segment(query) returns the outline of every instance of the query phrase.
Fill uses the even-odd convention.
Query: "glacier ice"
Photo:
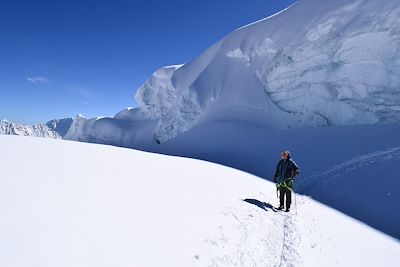
[[[122,121],[136,126],[130,142],[126,132],[112,141],[118,143],[118,138],[133,145],[136,134],[153,136],[145,142],[164,142],[196,126],[219,120],[232,120],[248,122],[275,129],[382,123],[400,122],[400,77],[398,73],[400,66],[400,2],[396,0],[345,0],[329,1],[303,0],[278,14],[235,30],[209,48],[197,58],[187,64],[160,68],[139,88],[135,96],[138,108],[121,111],[112,119],[107,119],[110,131],[116,133],[127,127]],[[77,126],[71,128],[70,138],[89,139],[95,142],[100,135],[103,143],[105,134],[90,128],[100,124],[102,120],[84,122],[77,119]]]

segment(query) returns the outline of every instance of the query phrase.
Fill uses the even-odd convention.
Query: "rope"
[[[297,214],[297,205],[296,194],[294,190],[286,184],[286,181],[284,181],[278,184],[277,185],[277,196],[279,200],[278,193],[278,189],[281,187],[285,188],[292,192],[293,192],[294,198],[294,202],[296,214],[295,212],[296,216]],[[294,181],[293,177],[292,179],[291,177],[289,180],[288,178],[288,182],[290,180]]]

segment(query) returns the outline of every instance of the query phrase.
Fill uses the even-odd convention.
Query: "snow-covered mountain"
[[[150,132],[153,141],[164,142],[196,126],[215,121],[228,120],[243,121],[275,129],[400,122],[400,78],[397,71],[400,67],[400,2],[396,0],[339,0],[335,1],[302,0],[278,14],[238,29],[216,43],[193,61],[184,65],[164,67],[156,71],[136,93],[137,110],[123,113],[123,120],[134,122],[146,119],[152,122]],[[69,138],[94,141],[103,141],[102,122],[98,121],[81,131],[70,133]],[[142,144],[143,140],[135,140],[135,134],[130,134],[131,138],[115,136],[120,145]],[[115,122],[115,128],[121,128],[120,122]]]
[[[246,173],[220,165],[197,160],[154,154],[127,149],[59,140],[13,136],[0,136],[0,160],[1,164],[0,187],[0,265],[9,267],[26,266],[172,266],[252,266],[256,267],[275,266],[394,266],[400,259],[400,245],[398,241],[315,201],[310,198],[298,195],[291,213],[278,212],[272,207],[277,205],[274,184]],[[70,167],[65,168],[66,161]]]
[[[12,123],[6,120],[0,120],[0,134],[7,135],[12,135],[33,136],[37,137],[58,138],[62,138],[68,131],[73,122],[72,118],[65,118],[63,119],[58,119],[52,120],[44,124],[28,125],[24,125]]]
[[[111,118],[98,118],[88,119],[78,116],[65,137],[67,139],[106,144],[203,159],[234,167],[267,179],[271,178],[281,149],[290,149],[303,170],[295,185],[297,190],[399,239],[400,209],[397,204],[400,200],[400,180],[393,173],[393,167],[399,164],[400,103],[400,0],[339,0],[335,1],[301,0],[289,8],[273,16],[238,29],[216,43],[193,61],[183,65],[167,66],[156,71],[136,93],[137,108],[123,110]]]

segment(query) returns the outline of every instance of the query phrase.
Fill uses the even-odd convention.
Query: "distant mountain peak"
[[[11,135],[33,136],[38,137],[57,138],[55,139],[62,138],[66,134],[73,121],[71,118],[65,118],[61,119],[55,119],[50,121],[45,124],[25,125],[18,124],[9,122],[9,121],[4,119],[0,121],[0,134]]]

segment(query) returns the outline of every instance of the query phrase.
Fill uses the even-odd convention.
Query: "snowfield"
[[[400,0],[301,0],[275,15],[237,29],[220,40],[191,62],[159,68],[137,91],[135,97],[138,107],[121,110],[114,117],[62,119],[37,126],[23,126],[0,120],[0,133],[54,137],[97,144],[89,144],[60,140],[0,135],[0,215],[0,266],[290,266],[394,266],[400,259],[400,181],[397,169],[400,159]],[[296,181],[295,190],[304,195],[297,195],[290,213],[278,212],[275,185],[270,182],[282,149],[290,149],[302,172]],[[131,148],[170,155],[154,154],[126,148]]]
[[[344,266],[391,266],[400,260],[400,242],[307,197],[298,195],[290,213],[276,212],[273,206],[277,205],[275,185],[250,174],[220,165],[198,160],[168,156],[109,146],[40,138],[12,136],[0,136],[1,155],[0,196],[0,266],[7,266]]]

